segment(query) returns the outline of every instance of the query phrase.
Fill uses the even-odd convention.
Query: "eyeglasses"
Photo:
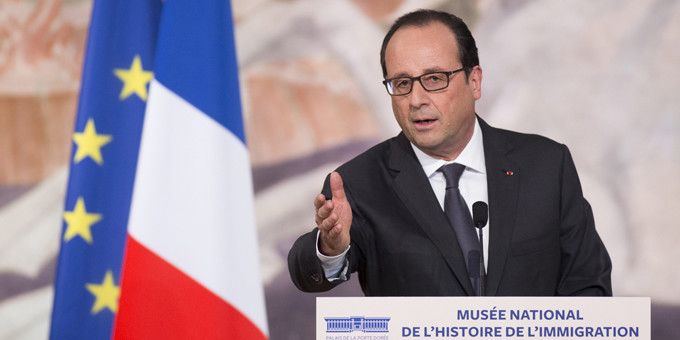
[[[448,87],[449,83],[450,77],[456,73],[464,70],[464,67],[451,71],[433,72],[414,77],[400,77],[387,79],[382,82],[391,96],[401,96],[409,94],[412,90],[414,81],[418,81],[425,90],[430,91],[436,91]]]

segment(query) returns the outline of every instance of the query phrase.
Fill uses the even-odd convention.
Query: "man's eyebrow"
[[[411,77],[411,75],[405,72],[401,72],[392,76],[387,78],[387,79],[391,79],[407,77]]]
[[[432,67],[434,68],[429,68],[425,69],[423,73],[421,74],[425,74],[437,72],[443,72],[447,71],[443,68],[439,67]]]
[[[421,72],[418,76],[425,74],[439,72],[445,72],[445,69],[440,67],[433,67],[425,69],[422,73]],[[393,76],[387,78],[387,79],[391,79],[407,77],[415,77],[405,72],[401,72],[399,73],[398,73]]]

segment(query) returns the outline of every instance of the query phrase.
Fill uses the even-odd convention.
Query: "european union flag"
[[[69,181],[63,217],[64,222],[55,283],[55,292],[50,339],[103,339],[110,338],[120,296],[121,268],[125,245],[128,216],[149,84],[153,76],[153,62],[158,26],[162,4],[162,0],[94,0],[82,79],[80,97],[73,141]]]

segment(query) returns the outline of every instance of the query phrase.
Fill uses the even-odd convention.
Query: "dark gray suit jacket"
[[[611,260],[595,228],[591,208],[583,196],[575,167],[567,147],[541,136],[523,134],[494,128],[479,119],[483,136],[488,190],[490,225],[489,254],[485,295],[496,296],[611,295]],[[353,221],[350,232],[349,272],[357,272],[364,294],[368,296],[458,296],[473,295],[462,254],[455,235],[408,140],[402,133],[377,145],[338,168],[353,212]],[[329,290],[343,281],[328,282],[316,254],[316,228],[298,239],[289,252],[288,261],[290,275],[296,286],[303,291],[314,292]],[[330,198],[328,177],[322,192]]]

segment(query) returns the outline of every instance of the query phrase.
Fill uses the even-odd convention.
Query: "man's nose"
[[[418,108],[429,103],[429,94],[427,90],[425,90],[420,81],[414,81],[411,92],[409,95],[410,106],[414,108]]]

